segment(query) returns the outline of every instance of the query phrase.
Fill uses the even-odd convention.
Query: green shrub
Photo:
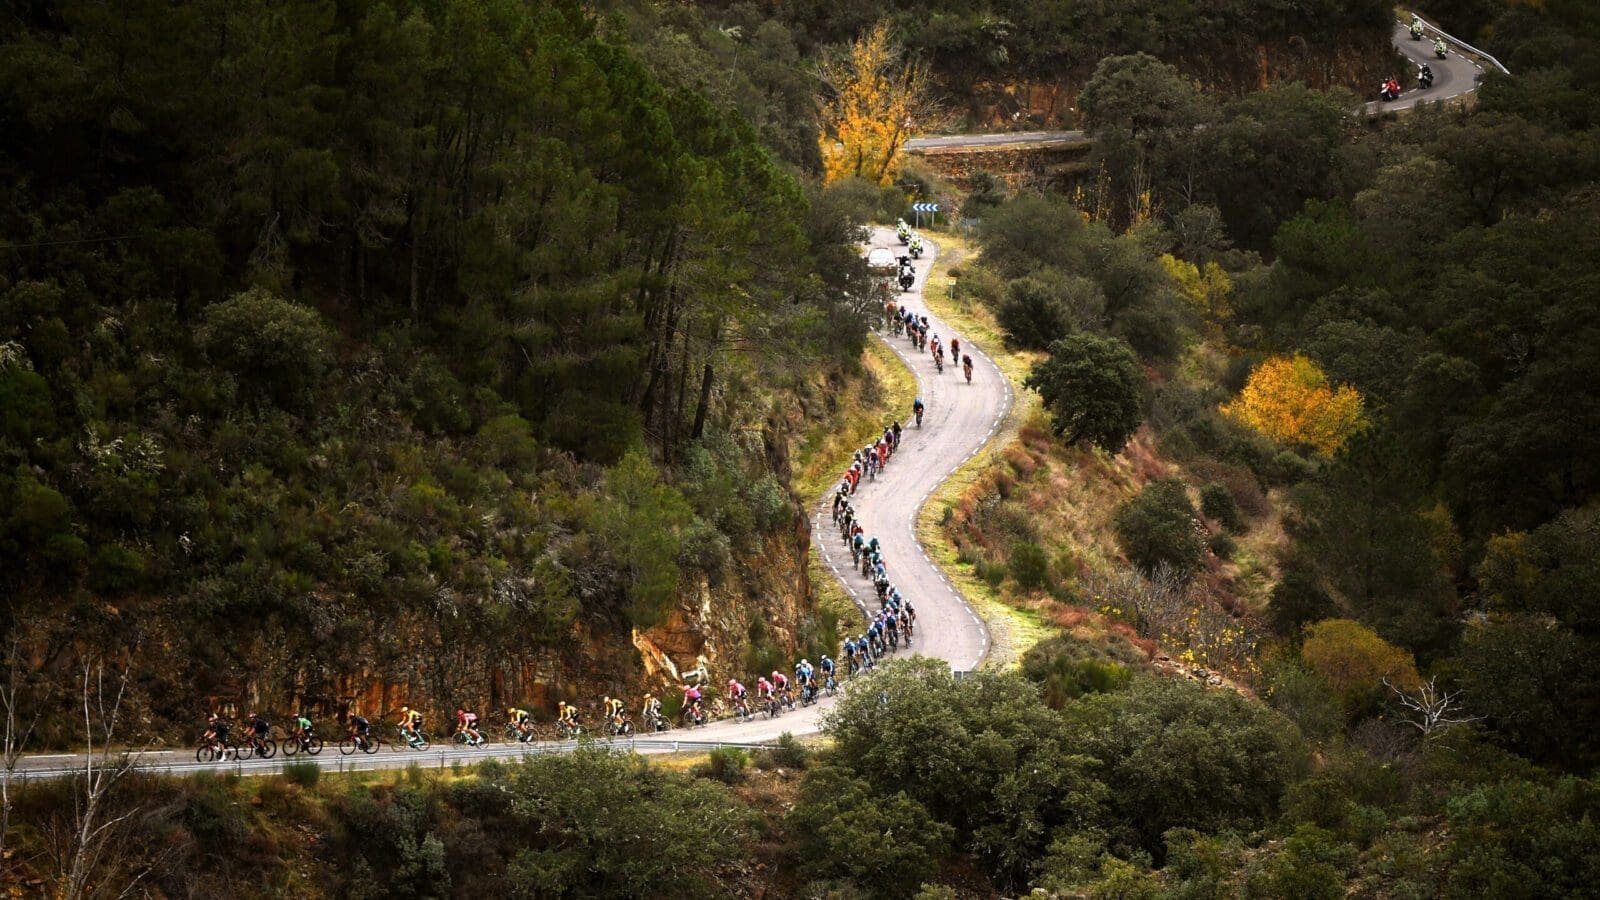
[[[1203,562],[1204,542],[1201,528],[1182,482],[1172,477],[1151,482],[1136,496],[1119,507],[1114,517],[1114,528],[1122,550],[1136,566],[1150,573],[1166,565],[1178,576],[1186,578],[1194,573]]]
[[[1225,532],[1221,532],[1209,538],[1208,545],[1212,553],[1220,559],[1225,560],[1231,560],[1237,549],[1237,543],[1231,535]]]
[[[1048,558],[1044,550],[1033,542],[1018,542],[1012,546],[1008,555],[1008,565],[1011,575],[1019,586],[1025,590],[1037,590],[1048,586],[1049,582]]]
[[[332,364],[332,333],[316,310],[281,298],[264,289],[254,288],[206,308],[195,337],[211,362],[235,375],[245,393],[287,404],[301,398]]]
[[[713,779],[729,785],[740,783],[745,777],[744,770],[749,761],[748,755],[741,749],[730,747],[721,747],[710,752],[705,762],[694,767],[692,773],[698,777]]]
[[[1242,514],[1230,490],[1224,485],[1217,482],[1210,482],[1200,489],[1201,511],[1206,517],[1217,522],[1229,531],[1237,532],[1241,530],[1244,523]]]
[[[773,747],[762,752],[757,760],[758,767],[764,769],[782,768],[799,770],[807,767],[811,758],[811,751],[789,732],[784,732]]]
[[[320,780],[322,769],[314,760],[306,759],[287,761],[283,764],[282,774],[286,780],[307,789],[314,788]]]
[[[807,775],[800,798],[786,820],[802,847],[803,869],[815,878],[846,877],[875,896],[903,896],[935,873],[955,834],[951,827],[933,818],[924,806],[901,791],[888,796],[876,793],[870,783],[837,766],[825,766]]]
[[[1041,277],[1029,276],[1012,280],[1007,284],[1004,299],[996,312],[996,318],[1006,334],[1007,342],[1013,346],[1028,349],[1045,349],[1052,342],[1066,336],[1072,330],[1072,322],[1066,305],[1059,295],[1058,287]]]

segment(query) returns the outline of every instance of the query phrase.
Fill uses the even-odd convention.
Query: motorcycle
[[[1425,67],[1418,75],[1418,86],[1419,90],[1426,90],[1432,87],[1434,80],[1433,72]]]
[[[898,282],[902,291],[910,291],[915,283],[915,273],[909,266],[901,269],[898,278]]]
[[[1396,83],[1392,80],[1380,83],[1380,98],[1384,101],[1392,101],[1398,99],[1401,93]]]
[[[1441,37],[1435,40],[1433,47],[1436,57],[1442,60],[1447,58],[1448,48],[1447,44]]]
[[[1424,32],[1424,26],[1420,19],[1414,17],[1410,26],[1410,35],[1412,40],[1419,41],[1422,39]]]
[[[914,259],[918,259],[922,255],[923,247],[920,237],[913,237],[909,244],[909,255]]]

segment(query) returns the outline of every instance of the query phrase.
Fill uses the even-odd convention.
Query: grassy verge
[[[807,423],[805,434],[795,452],[794,471],[794,489],[809,508],[833,485],[847,464],[853,451],[881,432],[885,421],[897,415],[906,416],[917,391],[914,376],[888,347],[878,340],[869,338],[862,360],[865,375],[856,388],[840,396],[837,411],[826,418]]]
[[[1011,383],[1014,403],[1001,430],[985,448],[953,473],[928,500],[918,517],[917,536],[932,558],[985,621],[990,630],[991,644],[987,664],[993,666],[1013,666],[1030,645],[1055,633],[1055,629],[1035,610],[1010,606],[996,587],[977,576],[975,567],[959,560],[956,547],[943,527],[948,510],[993,466],[1003,464],[1003,454],[1017,439],[1021,425],[1042,414],[1038,396],[1021,388],[1028,371],[1042,353],[1009,351],[1005,344],[1002,330],[989,311],[961,293],[959,276],[951,298],[949,273],[974,259],[977,250],[961,237],[946,233],[937,236],[939,250],[929,282],[938,288],[925,293],[924,302],[960,336],[982,348]]]

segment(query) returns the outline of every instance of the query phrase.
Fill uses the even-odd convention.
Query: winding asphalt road
[[[1474,91],[1484,70],[1482,65],[1452,44],[1445,60],[1437,59],[1432,49],[1433,31],[1420,41],[1411,41],[1408,24],[1396,23],[1392,35],[1393,46],[1417,66],[1407,72],[1382,73],[1372,78],[1371,93],[1375,95],[1380,80],[1391,74],[1400,81],[1403,91],[1399,99],[1391,102],[1373,101],[1364,104],[1363,109],[1370,115],[1391,111],[1408,110],[1419,104],[1449,100]],[[1090,140],[1082,130],[1048,130],[1025,132],[915,137],[907,142],[906,149],[911,152],[938,150],[988,149],[1082,143]],[[1432,68],[1435,78],[1433,86],[1425,91],[1417,87],[1417,73],[1424,62]]]
[[[980,666],[989,649],[989,635],[983,623],[926,554],[914,535],[917,514],[936,487],[995,436],[1012,404],[1012,388],[987,354],[926,309],[922,295],[939,248],[926,239],[927,254],[917,264],[913,290],[899,294],[899,302],[930,320],[930,334],[961,338],[963,352],[974,357],[974,379],[966,384],[958,365],[947,365],[943,374],[937,373],[930,354],[915,352],[907,339],[879,336],[902,358],[917,378],[926,409],[923,427],[914,427],[909,409],[897,412],[905,426],[901,447],[877,481],[863,481],[852,502],[868,534],[879,537],[893,582],[918,612],[915,645],[897,655],[923,654],[946,660],[958,671]],[[786,731],[801,736],[819,731],[822,715],[837,699],[825,698],[813,707],[793,710],[771,720],[759,717],[747,723],[721,719],[704,727],[637,736],[637,743],[622,742],[617,746],[646,754],[770,743]],[[377,726],[385,748],[372,755],[341,756],[331,744],[318,756],[297,756],[329,770],[350,771],[406,767],[445,768],[455,764],[571,750],[574,742],[551,742],[534,745],[492,744],[474,749],[445,742],[420,752],[392,748],[393,726]],[[813,510],[813,539],[825,564],[836,574],[865,614],[879,608],[870,582],[849,567],[850,556],[829,514],[832,487]],[[143,771],[184,776],[201,770],[264,774],[280,771],[287,758],[197,765],[193,749],[141,752],[136,760]],[[50,778],[84,771],[82,755],[30,755],[19,760],[17,774],[24,778]],[[874,229],[869,245],[904,252],[892,229]],[[436,733],[449,724],[433,721],[429,733]]]

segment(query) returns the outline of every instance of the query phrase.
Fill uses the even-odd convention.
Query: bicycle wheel
[[[379,738],[375,735],[369,735],[365,741],[361,743],[363,752],[370,755],[378,752],[380,748],[381,742]]]
[[[207,744],[198,748],[196,754],[196,760],[200,763],[206,763],[213,762],[216,758],[216,751],[214,745]]]
[[[416,734],[416,740],[412,747],[419,751],[425,751],[430,747],[430,742],[426,733],[419,730]]]
[[[283,753],[286,757],[291,757],[297,753],[300,748],[299,743],[291,738],[284,741],[281,748]]]
[[[265,759],[271,759],[276,755],[278,748],[277,742],[270,738],[262,739],[262,741],[258,751],[260,756]]]
[[[324,746],[324,742],[320,737],[312,736],[306,742],[304,748],[307,753],[311,755],[319,755]]]
[[[359,745],[357,739],[352,736],[347,736],[340,741],[338,746],[339,752],[343,755],[352,755],[357,749]]]

